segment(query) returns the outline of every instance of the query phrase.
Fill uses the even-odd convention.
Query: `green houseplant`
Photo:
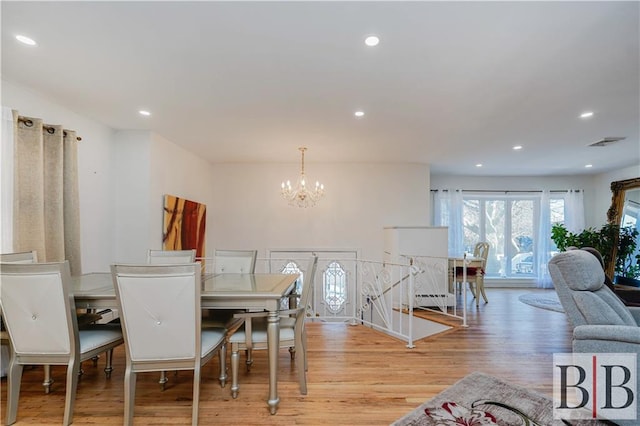
[[[611,224],[605,224],[600,229],[588,228],[577,234],[568,231],[563,224],[553,224],[551,231],[551,238],[556,245],[559,251],[564,251],[569,247],[593,247],[602,254],[605,265],[605,270],[612,260],[610,256],[612,246],[614,243],[616,234],[619,235],[618,239],[617,254],[615,264],[615,273],[617,277],[636,279],[640,279],[640,255],[635,254],[637,244],[638,230],[634,227],[629,226],[621,228],[617,225]]]

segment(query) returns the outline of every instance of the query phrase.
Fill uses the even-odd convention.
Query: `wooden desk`
[[[279,339],[279,317],[280,299],[290,292],[298,278],[298,274],[204,274],[201,293],[201,308],[206,309],[240,309],[263,310],[268,312],[267,337],[268,341],[269,377],[269,395],[268,404],[271,414],[275,414],[279,403],[277,391],[277,382]],[[111,273],[93,273],[72,277],[74,298],[76,303],[76,308],[85,309],[102,309],[106,308],[117,309],[118,305],[115,294]]]
[[[455,267],[478,268],[484,268],[484,259],[468,256],[466,257],[454,257],[448,259],[449,281],[450,290],[453,290],[453,286],[455,282]],[[482,295],[485,302],[488,302],[484,289],[483,274],[475,274],[475,292],[472,287],[473,294],[476,299],[476,306],[479,306],[479,296]]]

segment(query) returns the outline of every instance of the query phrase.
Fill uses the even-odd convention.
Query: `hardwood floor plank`
[[[267,409],[268,383],[266,351],[255,351],[251,372],[247,374],[241,361],[239,397],[235,400],[230,397],[230,386],[221,389],[217,380],[218,362],[211,362],[202,370],[202,377],[199,422],[203,424],[248,425],[387,425],[473,371],[480,371],[548,395],[552,392],[552,353],[571,351],[570,327],[564,314],[531,307],[518,301],[518,295],[539,290],[527,289],[487,289],[490,303],[478,307],[468,298],[469,326],[417,341],[413,349],[406,348],[405,343],[360,325],[308,323],[308,395],[300,395],[296,368],[286,351],[280,351],[279,382],[280,405],[277,415],[271,416]],[[85,372],[79,383],[74,418],[74,425],[121,425],[123,421],[123,402],[124,350],[121,346],[114,355],[114,370],[110,380],[105,379],[102,359],[96,369],[90,362],[83,364]],[[158,425],[191,424],[192,372],[181,372],[176,376],[169,374],[170,381],[164,393],[159,389],[157,373],[140,374],[138,378],[134,424],[139,425]],[[42,367],[24,371],[17,425],[48,425],[61,423],[64,408],[65,368],[53,367],[54,382],[51,394],[45,395],[42,386]],[[3,416],[6,408],[6,378],[1,384]]]

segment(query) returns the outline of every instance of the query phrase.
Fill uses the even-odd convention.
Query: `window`
[[[474,247],[477,242],[486,241],[490,243],[490,250],[486,268],[486,277],[521,277],[534,278],[536,274],[536,252],[538,245],[536,240],[538,233],[540,219],[541,199],[540,195],[534,194],[513,195],[509,194],[463,194],[462,216],[463,220],[463,238],[464,250],[469,253],[473,253]],[[564,198],[550,198],[549,203],[551,223],[564,222]],[[552,245],[552,251],[557,249]]]

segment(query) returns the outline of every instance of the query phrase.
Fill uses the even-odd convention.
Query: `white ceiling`
[[[307,162],[418,162],[431,164],[432,172],[477,175],[544,175],[593,174],[640,163],[640,91],[639,2],[62,2],[2,2],[2,79],[29,87],[68,108],[117,129],[149,129],[213,162],[298,162],[297,146],[308,146]],[[627,139],[607,147],[586,147],[594,141],[620,135]],[[39,43],[34,48],[16,42],[15,34],[28,35]],[[365,47],[364,36],[374,33],[382,39],[376,48]],[[587,109],[596,113],[589,121],[578,118]],[[147,108],[154,115],[144,118],[136,112]],[[353,114],[359,108],[367,114],[358,120]],[[517,143],[525,148],[517,152],[510,148]]]

